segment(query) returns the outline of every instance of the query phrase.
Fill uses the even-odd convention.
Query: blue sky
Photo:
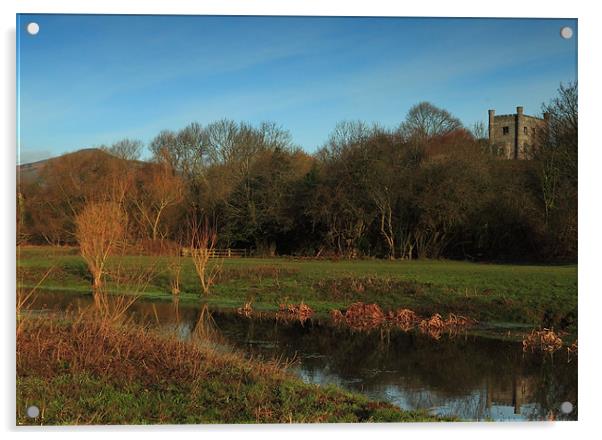
[[[178,130],[193,121],[206,124],[224,117],[254,123],[271,119],[290,131],[296,143],[311,153],[324,143],[337,121],[358,119],[391,127],[397,126],[413,104],[425,100],[449,110],[468,126],[487,119],[487,110],[494,107],[498,113],[513,113],[517,105],[523,105],[527,114],[539,114],[541,103],[553,97],[560,83],[577,80],[577,21],[572,19],[470,19],[164,16],[24,15],[17,16],[18,136],[21,164],[83,148],[112,143],[127,136],[147,143],[162,129]],[[575,38],[564,41],[558,31],[567,24],[575,30]],[[28,35],[24,27],[32,20],[40,24],[40,32],[35,36]]]

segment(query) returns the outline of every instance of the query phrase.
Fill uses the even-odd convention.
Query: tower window
[[[509,128],[508,126],[504,126],[503,129],[503,135],[505,135],[509,134]]]
[[[526,127],[524,127],[524,134],[528,134],[528,128]]]

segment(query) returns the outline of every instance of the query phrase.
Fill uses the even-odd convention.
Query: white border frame
[[[1,292],[3,320],[0,326],[5,349],[4,361],[0,362],[3,394],[0,409],[1,427],[12,436],[15,431],[61,438],[83,434],[103,439],[109,434],[130,435],[131,430],[153,438],[163,438],[169,432],[192,437],[215,434],[262,438],[269,437],[306,438],[310,436],[331,436],[336,432],[355,438],[364,438],[372,432],[382,437],[431,435],[453,438],[505,438],[526,435],[565,439],[596,431],[599,414],[598,398],[601,392],[598,370],[601,362],[597,324],[601,302],[597,276],[599,251],[602,247],[599,231],[600,197],[598,188],[602,188],[599,168],[602,146],[596,136],[599,127],[600,77],[600,50],[595,45],[602,40],[600,15],[596,13],[594,2],[557,1],[535,2],[507,0],[502,3],[465,0],[445,1],[424,0],[397,4],[381,0],[362,1],[350,0],[258,0],[212,1],[194,2],[187,0],[107,0],[103,1],[43,0],[3,0],[0,4],[2,10],[3,50],[1,75],[4,101],[1,106],[4,145],[1,149],[4,181],[1,205],[10,212],[4,216],[0,247],[2,277],[4,288]],[[284,425],[253,425],[122,427],[44,428],[15,428],[14,386],[15,382],[14,308],[15,274],[15,174],[16,156],[15,13],[67,13],[269,15],[419,16],[444,17],[548,17],[579,18],[579,87],[580,91],[579,214],[579,358],[579,422],[486,424],[478,423],[382,425],[296,425],[292,428]]]

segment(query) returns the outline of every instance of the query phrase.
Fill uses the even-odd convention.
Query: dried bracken
[[[400,328],[405,331],[408,331],[412,329],[418,321],[419,319],[416,313],[409,309],[400,309],[395,312],[389,312],[387,316],[387,320]]]
[[[538,352],[549,354],[551,354],[563,347],[563,340],[551,329],[544,329],[540,330],[534,330],[523,339],[523,351]]]
[[[306,304],[302,301],[299,305],[291,304],[279,304],[279,310],[276,315],[277,319],[288,321],[297,320],[303,323],[313,315],[314,311]]]
[[[334,325],[339,325],[345,323],[345,317],[341,311],[337,309],[333,309],[335,310],[331,310],[330,314],[332,321],[336,324]]]
[[[470,318],[459,315],[452,314],[450,314],[445,322],[445,326],[449,329],[458,328],[463,328],[474,324],[476,322]]]
[[[411,331],[417,326],[420,331],[436,339],[440,338],[442,333],[445,331],[452,335],[476,323],[476,321],[466,317],[458,315],[450,314],[445,321],[440,314],[436,314],[427,319],[421,319],[413,310],[402,308],[395,311],[390,311],[385,314],[377,304],[366,304],[358,302],[353,304],[343,313],[339,310],[331,310],[330,315],[332,320],[336,325],[340,325],[344,324],[355,330],[370,330],[378,328],[387,328],[396,327],[404,331]]]
[[[459,332],[475,324],[475,320],[460,315],[450,314],[446,320],[443,320],[440,314],[435,314],[428,319],[422,320],[419,325],[419,328],[422,333],[426,334],[435,339],[439,339],[444,331],[446,332],[451,336],[455,335]]]
[[[424,319],[420,321],[419,328],[421,332],[435,339],[440,339],[441,335],[445,328],[445,322],[442,318],[440,314],[435,314],[428,319]]]
[[[425,319],[420,322],[419,327],[422,330],[440,330],[444,328],[446,322],[442,318],[440,314],[436,314],[427,319]]]
[[[370,330],[379,327],[385,321],[385,316],[381,308],[376,304],[365,304],[361,302],[358,302],[351,305],[347,310],[345,314],[345,322],[352,328],[358,330]]]

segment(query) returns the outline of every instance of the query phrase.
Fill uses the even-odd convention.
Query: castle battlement
[[[489,110],[489,140],[490,144],[499,148],[503,156],[508,159],[527,159],[531,157],[531,153],[540,136],[540,131],[547,123],[548,114],[544,114],[544,119],[533,116],[525,115],[522,106],[518,106],[515,114],[509,114],[495,115],[495,110]]]

